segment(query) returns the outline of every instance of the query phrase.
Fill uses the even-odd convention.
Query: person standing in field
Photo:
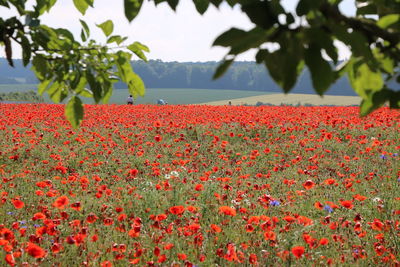
[[[127,104],[129,105],[133,105],[133,99],[132,95],[128,95],[130,96],[127,98]]]
[[[157,102],[158,105],[165,105],[168,103],[166,101],[162,99],[158,99]]]

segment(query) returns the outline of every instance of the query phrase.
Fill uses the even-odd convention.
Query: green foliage
[[[75,6],[79,11],[83,15],[85,15],[85,13],[91,3],[89,2],[91,1],[85,0],[73,0],[73,2]]]
[[[329,87],[334,79],[334,75],[331,68],[329,63],[324,60],[321,54],[321,49],[317,44],[311,43],[305,53],[305,61],[311,72],[312,79],[313,85],[315,89],[319,95],[323,95],[324,93]]]
[[[361,114],[366,115],[388,101],[391,108],[398,108],[400,99],[398,91],[400,80],[400,0],[356,0],[356,17],[346,17],[339,9],[340,0],[300,0],[294,12],[286,11],[279,0],[192,0],[198,12],[203,15],[211,4],[217,7],[224,2],[231,6],[238,5],[254,24],[254,28],[247,31],[233,28],[223,33],[215,40],[214,45],[227,47],[230,51],[216,71],[214,78],[219,78],[225,73],[238,55],[252,49],[257,49],[256,58],[257,63],[264,64],[275,81],[287,93],[291,91],[305,64],[310,68],[314,89],[318,94],[323,95],[334,82],[346,73],[355,91],[363,98]],[[69,30],[52,28],[41,23],[40,17],[46,12],[50,12],[57,0],[38,0],[33,7],[26,5],[26,1],[3,0],[0,5],[9,8],[15,8],[20,16],[6,19],[0,18],[0,45],[4,47],[9,66],[13,66],[12,40],[21,46],[24,66],[31,62],[40,83],[40,93],[47,92],[54,101],[61,101],[69,96],[93,96],[96,102],[106,102],[112,93],[113,85],[119,79],[127,83],[131,93],[135,95],[144,95],[144,86],[142,81],[133,71],[129,63],[132,53],[146,61],[144,53],[150,50],[138,42],[125,46],[120,46],[127,38],[112,34],[114,26],[113,22],[109,20],[98,25],[107,37],[106,44],[116,43],[119,47],[118,51],[113,50],[90,39],[90,28],[82,19],[81,43],[77,41]],[[125,16],[130,22],[139,14],[143,0],[124,0]],[[352,56],[342,69],[338,65],[338,54],[334,41],[340,41],[351,49]],[[94,7],[94,0],[72,0],[80,14],[85,15],[89,7]],[[166,2],[174,11],[180,0],[152,0],[156,4]]]
[[[99,25],[96,25],[101,29],[102,29],[103,32],[107,37],[113,32],[114,26],[113,22],[110,20],[108,20],[104,22]]]
[[[128,20],[131,21],[136,17],[140,10],[143,0],[124,0],[125,15]]]
[[[65,115],[66,117],[70,122],[74,128],[77,128],[80,124],[83,119],[83,106],[82,102],[79,97],[73,95],[66,105],[65,110]]]

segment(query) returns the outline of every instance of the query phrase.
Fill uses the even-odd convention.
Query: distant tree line
[[[281,90],[272,79],[264,67],[253,62],[234,62],[225,75],[214,81],[212,77],[219,62],[164,62],[160,60],[150,60],[149,62],[139,61],[133,61],[132,64],[134,70],[143,80],[147,88],[187,88],[210,89],[219,89],[240,90],[253,91],[282,92]],[[15,61],[15,68],[10,68],[6,63],[6,59],[0,59],[0,84],[22,83],[38,83],[32,71],[28,68],[24,68],[21,62]],[[305,69],[299,78],[298,82],[295,87],[291,92],[298,93],[313,94],[314,92],[312,83],[308,69]],[[329,95],[356,95],[345,76],[335,83],[326,94]],[[118,89],[125,89],[126,85],[120,81],[114,87]]]
[[[29,102],[40,103],[44,102],[44,98],[42,96],[38,95],[38,93],[32,90],[28,91],[22,92],[17,92],[1,93],[0,91],[0,101],[15,101],[19,102],[20,101],[25,102]]]

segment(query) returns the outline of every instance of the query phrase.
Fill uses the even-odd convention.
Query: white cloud
[[[187,0],[181,1],[175,13],[165,3],[155,6],[153,2],[144,1],[143,7],[137,18],[130,24],[124,16],[122,1],[113,1],[97,0],[93,9],[89,9],[84,17],[76,10],[71,1],[58,1],[50,13],[43,16],[43,23],[57,27],[62,27],[71,30],[78,39],[80,31],[80,24],[78,19],[83,19],[91,26],[92,37],[100,42],[105,40],[100,29],[94,26],[108,19],[114,20],[114,33],[129,37],[129,41],[139,41],[149,46],[151,53],[147,54],[150,59],[161,59],[165,61],[203,61],[220,60],[228,51],[224,48],[211,46],[217,36],[232,27],[238,27],[246,30],[252,28],[252,24],[247,17],[238,7],[232,8],[225,4],[218,9],[212,6],[203,16],[197,13],[192,2]],[[282,1],[286,9],[291,10],[295,8],[297,1],[293,0]],[[254,60],[254,51],[250,51],[237,58],[241,60]],[[17,14],[0,6],[0,12],[4,18]],[[14,45],[14,57],[20,57],[21,52],[18,46]],[[345,8],[349,8],[349,4],[355,0],[345,0]],[[4,56],[4,52],[0,50],[0,56]]]

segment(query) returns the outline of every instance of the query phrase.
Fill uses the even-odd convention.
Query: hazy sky
[[[50,13],[43,16],[43,23],[56,27],[61,27],[69,29],[78,37],[80,32],[80,27],[79,19],[84,19],[89,25],[93,38],[101,42],[105,40],[101,30],[94,26],[108,19],[114,20],[114,33],[129,37],[128,42],[139,41],[146,45],[150,48],[150,52],[147,56],[151,59],[160,59],[164,61],[205,61],[220,60],[228,51],[224,48],[211,46],[217,36],[232,27],[236,27],[247,30],[253,27],[247,16],[242,13],[238,7],[232,8],[225,4],[221,5],[219,9],[211,6],[203,16],[199,15],[195,9],[193,1],[182,0],[175,13],[165,3],[155,6],[153,2],[145,1],[138,16],[130,24],[124,16],[122,0],[117,1],[95,0],[95,8],[89,8],[84,17],[76,10],[71,1],[59,0]],[[340,7],[347,15],[353,15],[355,10],[354,5],[354,0],[344,0]],[[17,13],[0,6],[0,14],[2,18],[7,18]],[[298,0],[283,0],[283,4],[287,10],[293,10]],[[250,51],[237,58],[241,60],[254,60],[254,51]],[[345,47],[338,45],[341,58],[349,57]],[[14,44],[14,58],[20,58],[21,50]],[[4,57],[4,49],[0,50],[0,57]]]

